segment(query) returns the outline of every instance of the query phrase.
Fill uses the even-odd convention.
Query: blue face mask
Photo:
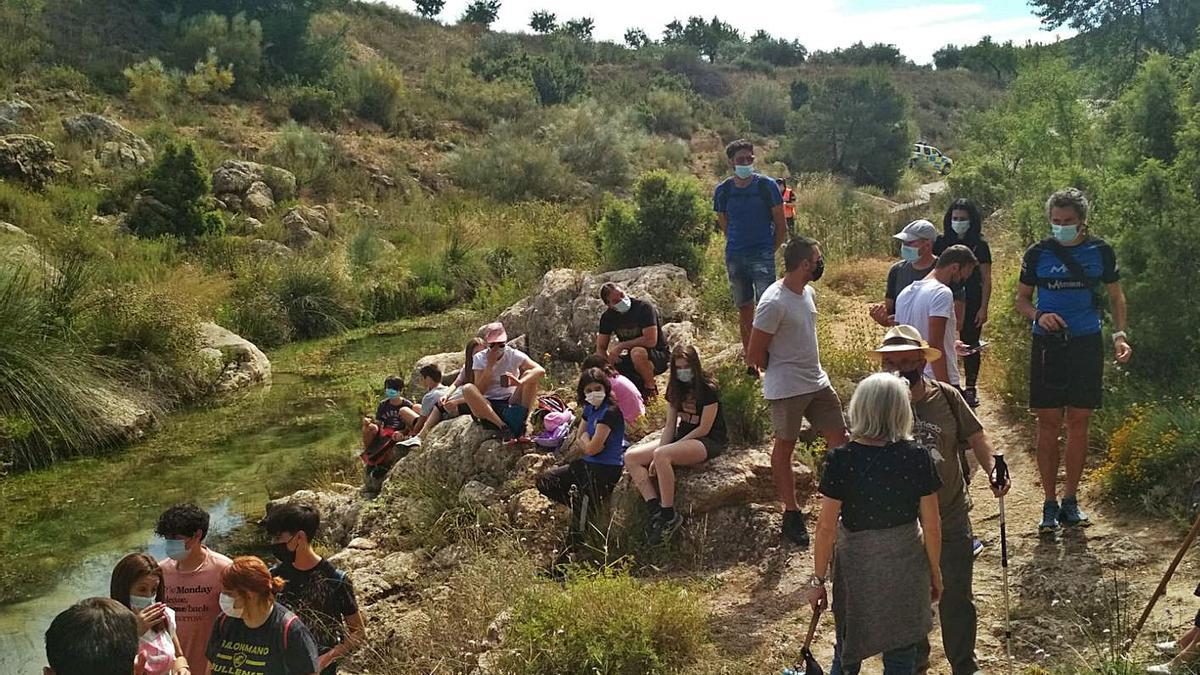
[[[139,612],[154,604],[156,601],[154,597],[141,596],[131,595],[129,599],[130,601],[129,605],[131,610],[135,612]]]
[[[400,393],[398,390],[389,388],[384,390],[386,398],[390,399],[398,396]]]
[[[970,229],[971,225],[971,221],[967,220],[951,220],[951,228],[959,235],[965,235]]]
[[[1060,225],[1051,223],[1052,235],[1058,242],[1065,244],[1073,241],[1078,237],[1079,231],[1079,225]]]
[[[913,262],[919,259],[920,255],[919,250],[915,247],[907,245],[901,245],[900,250],[900,255],[901,259],[909,262]]]
[[[753,165],[737,165],[734,167],[735,175],[740,179],[745,179],[749,178],[753,175],[754,171]]]
[[[682,369],[677,369],[676,374],[676,378],[682,383],[690,383],[693,378],[692,370],[689,368],[684,368]]]
[[[165,542],[166,555],[177,562],[183,560],[188,554],[185,541],[178,539],[167,539]]]

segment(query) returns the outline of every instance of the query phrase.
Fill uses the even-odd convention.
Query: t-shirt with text
[[[516,390],[515,384],[508,386],[501,386],[501,379],[505,373],[511,373],[519,376],[521,367],[529,357],[523,352],[511,346],[506,346],[501,356],[493,367],[490,380],[486,382],[482,381],[481,374],[487,364],[489,349],[483,349],[476,353],[472,362],[472,367],[475,372],[475,384],[488,400],[508,400]]]
[[[318,656],[317,647],[312,634],[300,619],[288,620],[292,613],[276,601],[266,622],[257,628],[248,628],[242,619],[219,615],[209,641],[206,653],[214,675],[308,675],[317,672]],[[285,626],[287,630],[286,641],[284,637]]]
[[[347,575],[333,566],[328,560],[322,559],[313,569],[300,571],[291,564],[279,564],[271,569],[272,576],[282,578],[286,583],[283,590],[278,594],[278,601],[296,613],[312,633],[317,643],[319,655],[327,652],[345,639],[346,631],[345,617],[357,614],[359,610],[352,583]]]
[[[1031,246],[1025,253],[1020,274],[1020,283],[1036,288],[1035,306],[1038,311],[1058,314],[1067,322],[1070,333],[1074,336],[1092,335],[1101,331],[1100,311],[1096,306],[1094,289],[1097,285],[1115,283],[1121,278],[1113,249],[1102,239],[1088,236],[1081,244],[1064,248],[1083,268],[1085,279],[1081,281],[1073,277],[1064,262],[1043,241]],[[1045,334],[1045,330],[1035,322],[1033,328],[1035,334]]]
[[[939,509],[944,533],[968,528],[971,503],[959,455],[970,437],[982,430],[981,424],[958,390],[926,380],[926,392],[922,400],[914,403],[915,423],[914,435],[917,443],[929,450],[943,486],[938,491]]]
[[[897,324],[909,325],[917,329],[925,340],[932,346],[942,351],[942,357],[945,361],[950,385],[959,386],[960,380],[957,359],[956,344],[957,340],[956,313],[953,294],[950,288],[936,279],[929,278],[917,281],[901,292],[896,302],[895,319]],[[947,318],[944,334],[935,339],[930,336],[929,321],[931,317]],[[925,372],[928,376],[933,377],[932,363],[926,366]]]
[[[709,405],[716,404],[717,408],[716,416],[706,437],[716,442],[723,444],[727,442],[727,430],[718,393],[704,384],[694,387],[690,387],[677,412],[678,418],[676,433],[673,440],[677,441],[697,428],[701,422],[703,410]]]
[[[195,571],[185,573],[179,570],[177,561],[167,558],[160,563],[163,574],[165,603],[174,611],[178,638],[193,673],[203,673],[206,665],[205,651],[215,619],[220,613],[219,598],[222,587],[220,579],[222,572],[233,563],[228,557],[205,548],[205,559]]]
[[[405,429],[407,426],[400,412],[406,408],[412,409],[413,405],[409,399],[405,398],[401,398],[400,404],[394,404],[391,399],[385,399],[381,401],[377,407],[375,418],[384,429],[397,430]]]
[[[627,341],[641,337],[645,328],[652,326],[657,327],[657,339],[654,349],[667,350],[667,345],[660,318],[656,309],[651,303],[631,297],[631,305],[629,310],[622,314],[611,308],[602,313],[599,323],[598,334],[614,336],[617,341]]]
[[[841,502],[841,522],[849,531],[890,529],[918,519],[920,498],[935,493],[942,485],[929,451],[911,441],[898,441],[879,448],[852,441],[845,446],[828,451],[819,488],[820,494]]]
[[[782,205],[782,195],[775,179],[755,173],[747,187],[737,187],[732,178],[721,182],[714,191],[713,207],[715,212],[727,214],[726,255],[764,252],[769,253],[774,251],[775,234],[772,207]]]
[[[781,279],[769,286],[762,296],[756,308],[753,327],[773,335],[768,347],[768,364],[763,380],[764,397],[768,400],[778,400],[812,393],[830,387],[830,380],[820,363],[816,328],[817,312],[814,288],[806,285],[802,293],[797,293],[787,287]]]

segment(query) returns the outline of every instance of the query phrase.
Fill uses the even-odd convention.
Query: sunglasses
[[[489,349],[493,349],[500,350],[506,348],[506,342],[500,342],[496,343],[490,343],[488,346]]]

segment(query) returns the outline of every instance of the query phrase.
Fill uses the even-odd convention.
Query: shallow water
[[[172,504],[189,500],[210,509],[214,537],[234,530],[245,520],[258,518],[266,501],[299,488],[333,481],[358,482],[360,466],[354,456],[360,414],[374,405],[375,393],[388,373],[406,377],[413,361],[426,353],[452,350],[464,342],[463,329],[474,321],[458,317],[386,325],[331,339],[290,346],[272,354],[274,385],[255,389],[215,406],[181,411],[170,415],[150,439],[108,457],[64,461],[51,468],[0,480],[0,606],[0,674],[40,673],[44,660],[43,633],[54,615],[81,598],[108,594],[108,580],[114,563],[129,552],[146,551],[158,559],[164,552],[151,531],[160,511]]]

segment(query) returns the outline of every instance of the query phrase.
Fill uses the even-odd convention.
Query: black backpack
[[[755,174],[758,193],[768,213],[769,219],[775,206],[770,192],[770,188],[768,183],[774,181],[770,177],[760,174]],[[732,189],[733,177],[728,177],[717,186],[716,193],[719,196]],[[725,196],[723,200],[727,203],[729,197]]]

